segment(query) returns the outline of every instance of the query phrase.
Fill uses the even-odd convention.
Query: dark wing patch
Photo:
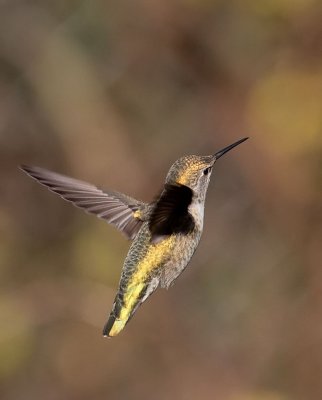
[[[21,169],[41,184],[45,186],[51,191],[58,194],[64,199],[72,203],[76,206],[105,220],[116,227],[125,234],[128,238],[133,239],[139,230],[143,222],[141,219],[134,217],[135,211],[140,210],[145,204],[122,194],[117,192],[107,191],[103,191],[91,184],[62,175],[53,172],[39,167],[21,166]]]
[[[189,187],[179,184],[166,184],[164,190],[155,205],[150,218],[149,226],[152,236],[152,241],[155,241],[159,237],[170,235],[174,233],[179,233],[186,234],[192,231],[195,225],[193,218],[189,212],[188,208],[192,201],[193,193]]]

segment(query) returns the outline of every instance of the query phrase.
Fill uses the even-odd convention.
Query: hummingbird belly
[[[128,254],[125,260],[118,291],[114,303],[110,317],[104,329],[104,335],[115,336],[121,331],[140,305],[154,292],[159,285],[162,269],[167,263],[174,251],[176,246],[176,235],[172,235],[165,237],[162,241],[155,243],[151,243],[151,235],[148,228],[148,224],[144,223],[140,231],[131,246]]]
[[[167,289],[171,286],[178,277],[184,270],[188,264],[192,257],[197,247],[201,236],[201,232],[196,229],[193,232],[187,235],[178,235],[176,239],[176,244],[170,257],[164,266],[161,271],[160,282],[160,286]]]

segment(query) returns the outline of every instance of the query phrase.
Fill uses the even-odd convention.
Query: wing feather
[[[113,225],[125,234],[128,238],[133,239],[141,227],[143,220],[133,215],[137,210],[144,210],[147,206],[146,204],[120,193],[111,191],[104,191],[93,185],[83,181],[72,178],[38,167],[24,165],[20,167],[27,174],[41,184],[45,186],[51,191],[57,194],[64,199],[70,202],[77,207],[84,209],[86,212],[94,214],[98,217]]]

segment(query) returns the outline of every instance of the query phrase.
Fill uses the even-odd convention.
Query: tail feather
[[[111,314],[108,319],[108,320],[104,326],[103,331],[103,336],[106,337],[112,337],[109,335],[112,328],[116,320],[116,318],[114,314],[112,312]]]
[[[121,314],[123,299],[119,292],[116,296],[111,313],[103,329],[103,336],[106,337],[112,337],[117,335],[124,327],[128,321],[126,318],[126,320],[122,319],[120,315]]]
[[[114,302],[112,311],[103,329],[103,335],[106,337],[112,337],[118,335],[133,316],[136,311],[143,302],[155,291],[159,284],[159,277],[155,276],[148,283],[143,281],[136,284],[129,288],[127,288],[128,292],[119,291]]]
[[[103,329],[103,336],[106,337],[113,337],[120,333],[120,332],[124,327],[125,326],[127,321],[122,320],[117,318],[116,317],[113,312],[111,314]]]

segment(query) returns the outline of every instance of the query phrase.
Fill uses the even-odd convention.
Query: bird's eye
[[[207,167],[209,168],[204,169],[203,173],[204,175],[208,175],[209,172],[210,174],[212,167]]]

